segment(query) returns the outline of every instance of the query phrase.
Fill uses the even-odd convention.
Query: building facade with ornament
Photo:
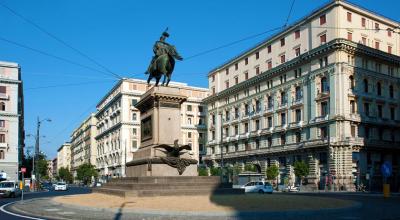
[[[295,161],[305,161],[308,165],[310,174],[306,177],[307,187],[314,189],[324,189],[327,185],[338,190],[352,190],[360,183],[380,190],[382,183],[381,165],[387,160],[393,167],[393,174],[388,180],[396,190],[400,185],[400,77],[400,34],[399,23],[384,16],[348,2],[336,0],[322,6],[298,21],[284,28],[256,46],[242,53],[220,66],[210,71],[208,76],[211,95],[203,101],[208,105],[208,129],[207,154],[204,159],[208,166],[219,167],[223,160],[224,166],[238,166],[243,167],[247,164],[253,164],[261,174],[270,166],[276,164],[279,168],[279,183],[294,184],[300,180],[294,174],[293,166]]]

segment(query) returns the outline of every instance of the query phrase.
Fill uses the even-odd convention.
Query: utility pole
[[[224,172],[224,168],[223,151],[223,125],[222,127],[223,120],[222,122],[223,118],[222,112],[219,112],[220,118],[220,148],[221,164],[221,182],[225,181],[224,180],[223,178]]]
[[[39,176],[38,167],[39,156],[40,132],[40,126],[43,121],[51,122],[51,120],[47,118],[43,120],[40,120],[38,116],[37,119],[37,127],[35,139],[35,154],[33,158],[34,161],[33,172],[35,175],[35,189],[38,190],[39,188]]]

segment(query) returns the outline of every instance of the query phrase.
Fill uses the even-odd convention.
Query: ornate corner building
[[[211,96],[204,100],[208,107],[208,128],[207,155],[203,158],[209,166],[220,166],[223,159],[225,166],[255,164],[259,172],[264,173],[266,168],[274,164],[280,167],[280,183],[286,178],[295,179],[293,165],[296,160],[302,160],[308,163],[310,171],[307,181],[314,188],[320,188],[328,183],[332,183],[342,190],[353,190],[355,185],[361,183],[380,190],[382,182],[380,167],[385,160],[393,164],[393,174],[389,181],[396,190],[400,185],[400,109],[400,34],[399,23],[355,5],[339,0],[330,2],[256,46],[234,58],[210,72],[208,76]]]
[[[0,61],[0,180],[4,179],[13,180],[18,180],[20,176],[18,173],[19,169],[22,165],[22,160],[24,149],[24,139],[25,135],[24,124],[24,106],[23,85],[20,66],[16,63]]]

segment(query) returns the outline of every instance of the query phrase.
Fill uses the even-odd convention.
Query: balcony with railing
[[[272,105],[267,105],[269,106],[265,106],[264,109],[264,114],[268,114],[273,113],[274,109],[274,106]]]
[[[295,107],[303,104],[303,97],[301,96],[297,97],[295,97],[292,101],[291,107]]]
[[[277,109],[276,108],[277,111],[286,109],[287,107],[287,101],[286,101],[279,103]]]

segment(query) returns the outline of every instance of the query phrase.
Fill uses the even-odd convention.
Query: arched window
[[[379,95],[380,96],[382,92],[381,85],[381,84],[379,81],[377,84],[377,95]]]
[[[6,107],[4,102],[1,102],[0,105],[0,109],[1,111],[5,111]]]
[[[364,84],[364,92],[368,93],[368,80],[366,79],[365,78],[363,82]]]
[[[353,90],[355,86],[354,82],[354,78],[351,74],[351,76],[349,76],[350,90],[351,88]]]
[[[394,98],[394,92],[393,85],[390,85],[389,88],[389,92],[390,98]]]
[[[322,77],[321,80],[321,90],[322,94],[323,92],[327,92],[329,91],[328,82],[326,77]]]
[[[0,150],[0,159],[5,159],[5,154],[4,150]]]

